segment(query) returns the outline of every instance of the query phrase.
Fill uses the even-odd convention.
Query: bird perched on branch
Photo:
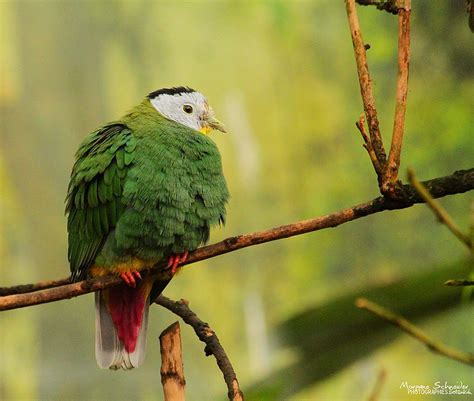
[[[123,278],[124,283],[95,293],[96,317],[96,359],[100,368],[129,369],[139,366],[143,362],[145,351],[148,307],[176,272],[179,264],[185,261],[189,251],[193,250],[208,240],[211,226],[225,222],[226,206],[229,196],[222,170],[220,154],[215,144],[207,135],[213,129],[225,132],[224,126],[217,120],[205,96],[187,87],[173,87],[152,92],[138,105],[120,119],[107,124],[90,134],[80,146],[72,172],[66,200],[66,212],[68,216],[68,255],[72,280],[115,274]],[[141,277],[140,270],[164,263],[164,280],[155,276]]]

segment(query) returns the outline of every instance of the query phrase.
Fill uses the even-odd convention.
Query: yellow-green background
[[[152,90],[185,84],[206,93],[218,116],[227,125],[230,135],[212,134],[222,152],[225,173],[232,196],[225,229],[215,230],[210,241],[325,214],[378,196],[375,175],[354,124],[362,109],[343,1],[4,1],[0,1],[0,287],[62,277],[68,275],[64,199],[73,155],[83,136],[101,124],[118,117]],[[348,291],[394,280],[467,257],[462,245],[438,223],[424,205],[405,210],[379,214],[333,229],[247,249],[190,266],[165,290],[168,297],[189,299],[191,307],[214,328],[230,356],[244,390],[298,358],[295,352],[279,344],[277,324],[312,306],[329,302]],[[150,317],[148,354],[144,366],[128,373],[99,370],[95,365],[93,296],[89,296],[0,314],[0,399],[9,401],[38,400],[162,400],[159,371],[158,334],[177,317],[155,306]],[[414,1],[412,24],[412,56],[406,129],[401,172],[403,179],[407,166],[413,166],[421,179],[435,178],[472,165],[474,149],[473,125],[474,73],[473,41],[463,0]],[[299,390],[290,400],[365,400],[381,367],[388,371],[380,400],[444,400],[444,396],[410,396],[398,387],[403,380],[415,385],[462,381],[474,389],[471,369],[433,354],[404,335],[320,381]],[[388,146],[392,124],[396,73],[397,17],[366,7],[359,7],[364,40],[372,45],[368,53],[383,135]],[[189,327],[183,327],[183,347],[188,401],[225,400],[225,385],[213,359],[204,357],[203,348]],[[433,313],[420,323],[427,332],[461,349],[473,351],[472,309],[460,302],[446,313]],[[444,198],[441,202],[467,232],[471,193]],[[341,322],[352,318],[351,314],[340,316]],[[296,379],[287,374],[288,387]],[[365,313],[354,308],[353,315]]]

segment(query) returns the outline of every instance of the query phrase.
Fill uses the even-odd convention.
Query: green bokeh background
[[[214,231],[210,241],[325,214],[374,198],[378,193],[376,178],[354,124],[362,110],[352,48],[343,1],[18,1],[0,1],[0,286],[64,277],[68,274],[64,199],[74,153],[85,134],[107,121],[114,120],[154,89],[186,84],[206,94],[220,119],[226,123],[230,135],[212,134],[222,153],[225,174],[232,194],[226,228]],[[249,399],[330,400],[365,400],[382,366],[388,372],[380,400],[413,400],[399,384],[427,384],[464,381],[474,391],[471,369],[428,352],[423,346],[392,329],[391,340],[380,344],[367,332],[367,351],[318,380],[310,380],[289,395],[260,386],[281,369],[288,387],[299,380],[284,368],[306,356],[318,361],[317,350],[306,347],[303,357],[282,338],[282,326],[296,315],[322,305],[333,305],[340,297],[417,274],[426,274],[467,258],[467,252],[425,206],[382,213],[332,229],[243,250],[190,266],[166,289],[166,296],[188,299],[193,310],[217,332],[233,363],[243,389],[249,389]],[[93,296],[89,296],[0,314],[0,400],[161,400],[158,334],[177,318],[156,306],[150,315],[148,355],[144,366],[130,372],[101,371],[95,366]],[[408,165],[424,180],[473,166],[474,35],[469,31],[464,0],[422,0],[413,2],[410,86],[401,173],[403,179]],[[383,136],[388,146],[393,122],[397,42],[397,18],[369,7],[358,7],[364,38],[372,46],[368,53]],[[419,296],[426,308],[420,324],[427,332],[460,349],[473,351],[472,307],[461,301],[459,290],[442,288],[457,298],[448,306],[439,304],[436,291],[427,293],[422,279],[408,295],[403,293],[404,312],[416,314]],[[183,347],[188,400],[224,400],[225,384],[212,358],[204,358],[203,347],[189,327],[183,327]],[[464,230],[468,232],[471,193],[444,198],[441,202]],[[321,331],[329,331],[366,312],[347,308],[328,326],[321,320]],[[319,332],[317,319],[315,327],[296,322],[292,328],[308,341]],[[338,367],[339,349],[355,334],[349,327],[334,345],[333,365]],[[415,396],[419,400],[443,400],[443,396]],[[399,299],[395,295],[389,299],[396,311]]]

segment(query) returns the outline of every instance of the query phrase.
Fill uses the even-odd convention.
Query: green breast
[[[225,208],[229,195],[223,174],[220,155],[216,146],[211,139],[196,131],[161,118],[157,119],[155,111],[143,124],[143,113],[139,118],[132,113],[126,122],[136,138],[136,146],[134,160],[126,176],[121,200],[126,209],[117,222],[115,230],[110,233],[102,251],[98,255],[96,263],[103,266],[111,265],[131,256],[155,262],[175,253],[182,253],[196,248],[208,240],[210,227],[225,220]]]

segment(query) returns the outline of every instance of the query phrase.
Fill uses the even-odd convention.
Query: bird
[[[105,369],[130,369],[140,366],[144,360],[149,306],[187,258],[188,253],[208,241],[211,227],[225,224],[229,192],[223,172],[221,156],[216,145],[209,135],[212,130],[226,132],[224,125],[219,121],[204,95],[185,85],[154,90],[121,118],[101,126],[86,137],[76,153],[66,197],[66,206],[68,241],[68,257],[72,281],[115,274],[123,279],[121,284],[95,293],[96,336],[95,351],[98,367]],[[139,271],[160,265],[162,276],[142,275]]]

